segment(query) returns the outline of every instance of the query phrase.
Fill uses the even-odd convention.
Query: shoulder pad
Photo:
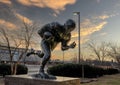
[[[51,24],[50,22],[50,27],[55,28],[61,25],[57,22],[52,22]]]

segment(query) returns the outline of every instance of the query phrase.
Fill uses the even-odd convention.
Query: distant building
[[[0,45],[0,62],[10,62],[10,56],[9,56],[9,51],[7,46],[2,46]],[[25,62],[25,63],[40,63],[41,59],[38,56],[35,55],[31,55],[32,56],[26,57],[26,54],[23,55],[22,59],[20,60],[21,62]],[[14,53],[13,60],[12,60],[14,62],[18,61],[19,58],[19,56],[21,53],[22,52],[25,50],[24,48],[18,48],[17,49],[13,47],[10,48],[13,54]],[[30,49],[28,51],[30,51]],[[15,51],[16,50],[16,51]],[[15,53],[14,52],[15,52]]]
[[[86,64],[99,67],[106,68],[115,68],[116,65],[117,67],[117,63],[112,61],[104,61],[102,62],[98,60],[86,60],[85,63]]]

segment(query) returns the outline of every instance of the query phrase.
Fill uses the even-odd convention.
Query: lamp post
[[[78,15],[78,61],[80,64],[80,12],[73,12],[74,15]]]
[[[64,63],[64,50],[63,52],[63,65]]]

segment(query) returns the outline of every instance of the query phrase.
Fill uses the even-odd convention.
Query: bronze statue
[[[64,25],[59,24],[58,22],[54,22],[44,25],[38,32],[38,33],[42,39],[41,44],[42,51],[40,52],[34,53],[36,52],[32,51],[26,55],[28,56],[32,54],[36,54],[37,55],[41,58],[42,58],[42,63],[40,67],[39,74],[41,77],[42,78],[49,78],[49,77],[46,73],[45,75],[44,68],[46,64],[49,60],[51,56],[51,51],[53,51],[55,47],[56,47],[58,43],[61,43],[61,50],[68,50],[70,48],[74,48],[76,45],[76,43],[74,42],[69,45],[68,44],[69,40],[70,42],[71,36],[71,31],[73,31],[74,30],[76,25],[74,21],[71,19],[70,19],[66,21]]]

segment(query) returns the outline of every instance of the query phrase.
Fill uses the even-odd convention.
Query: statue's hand
[[[74,41],[73,43],[71,43],[69,47],[71,48],[75,48],[76,44]]]

